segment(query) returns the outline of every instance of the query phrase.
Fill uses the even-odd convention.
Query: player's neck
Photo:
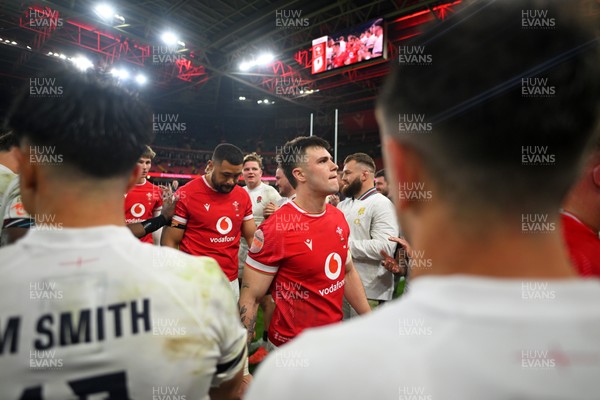
[[[56,192],[52,194],[40,194],[34,198],[32,214],[36,214],[35,219],[43,218],[66,228],[77,228],[107,225],[125,226],[123,207],[123,194],[112,191],[111,194],[107,191],[102,192],[94,191],[86,193],[82,191],[67,189],[49,188]]]
[[[557,215],[551,217],[548,221],[555,229],[542,232],[527,232],[523,230],[519,217],[504,217],[504,220],[488,221],[480,225],[486,228],[473,229],[463,228],[443,210],[428,207],[428,211],[422,210],[420,221],[414,221],[411,226],[411,244],[418,253],[413,252],[413,263],[412,276],[462,274],[505,279],[565,279],[578,277],[570,263],[568,254],[564,246]],[[470,221],[478,221],[477,217],[473,215]]]
[[[146,178],[142,178],[135,184],[138,185],[144,185],[146,182]]]
[[[363,185],[360,191],[355,197],[356,199],[360,198],[366,193],[370,190],[374,188],[374,186]]]
[[[253,190],[260,186],[261,182],[261,181],[256,182],[258,183],[250,183],[250,182],[246,184],[249,190]]]
[[[302,190],[298,190],[296,193],[296,197],[293,201],[301,208],[309,213],[321,213],[325,211],[326,207],[326,199],[327,195],[319,195],[315,193]]]

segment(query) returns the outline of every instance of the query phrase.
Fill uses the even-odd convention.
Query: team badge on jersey
[[[260,204],[262,200],[262,196],[258,196],[257,199],[257,203],[259,203]]]
[[[257,253],[263,248],[264,244],[264,235],[261,229],[255,231],[254,237],[252,243],[252,244],[249,250],[252,253]]]
[[[358,212],[358,214],[359,216],[364,215],[365,211],[365,207],[361,207]]]

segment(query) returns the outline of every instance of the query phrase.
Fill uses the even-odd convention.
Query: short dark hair
[[[375,178],[383,177],[385,181],[386,180],[387,182],[387,179],[385,173],[385,169],[379,169],[375,174]]]
[[[412,45],[423,46],[424,54],[432,56],[429,65],[397,64],[384,84],[377,105],[382,113],[385,133],[419,153],[438,190],[439,196],[451,202],[458,209],[474,208],[513,213],[525,209],[555,212],[569,187],[575,180],[584,147],[590,142],[593,128],[598,122],[600,94],[599,46],[592,27],[576,14],[576,8],[557,0],[543,1],[488,1],[476,2],[412,41]],[[523,97],[522,80],[530,77],[547,78],[547,83],[556,89],[553,96],[541,98]],[[556,24],[553,29],[527,28],[523,26],[522,10],[543,8]],[[522,165],[522,157],[528,146],[543,146],[556,157],[554,165]],[[399,119],[410,115],[425,116],[424,125],[417,133],[408,131],[399,124]]]
[[[51,71],[47,71],[37,78],[45,90],[39,92],[53,94],[40,97],[31,94],[31,79],[17,96],[8,114],[7,123],[21,143],[23,138],[36,146],[52,146],[55,153],[63,156],[61,164],[87,176],[95,178],[108,178],[126,174],[133,169],[146,145],[153,140],[152,115],[150,111],[137,97],[108,81],[100,80],[93,72],[83,73],[70,67],[62,66]]]
[[[242,165],[244,157],[242,151],[236,146],[232,144],[226,143],[222,143],[215,147],[212,156],[212,161],[219,164],[226,161],[232,165]]]
[[[8,151],[13,147],[18,146],[19,144],[17,137],[13,134],[11,130],[7,129],[0,129],[0,151]]]
[[[316,136],[305,137],[307,136],[301,136],[295,138],[284,145],[277,156],[278,166],[282,169],[288,180],[295,190],[297,186],[297,182],[292,172],[295,168],[305,162],[306,150],[307,148],[316,147],[320,147],[329,151],[330,147],[329,143],[325,140]]]
[[[368,154],[358,152],[360,153],[355,153],[350,155],[345,158],[344,163],[345,164],[351,161],[354,161],[368,167],[371,173],[375,173],[376,167],[374,160]]]

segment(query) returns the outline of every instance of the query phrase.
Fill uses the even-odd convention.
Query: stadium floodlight
[[[264,104],[269,104],[269,100],[268,99],[264,99],[263,103],[264,101]]]
[[[127,70],[123,69],[115,68],[111,70],[111,74],[115,77],[122,80],[126,80],[129,78],[129,74]]]
[[[115,12],[113,7],[105,3],[101,3],[103,4],[98,4],[94,9],[95,12],[102,18],[108,20],[112,20],[115,15]]]
[[[144,85],[147,81],[147,77],[142,74],[137,74],[135,78],[136,82],[140,85]]]
[[[161,36],[161,39],[164,43],[168,45],[172,45],[176,44],[179,40],[176,35],[172,32],[170,31],[166,31],[168,32],[164,32]]]
[[[242,96],[239,96],[239,100],[242,101],[246,100],[246,97]]]
[[[257,102],[258,104],[262,104],[263,100],[258,100]]]
[[[83,56],[78,56],[73,58],[72,57],[71,61],[75,66],[77,68],[83,71],[85,71],[93,67],[93,63],[87,58]]]
[[[252,64],[249,62],[248,62],[245,61],[240,63],[239,68],[242,71],[247,71],[251,68]]]
[[[263,53],[258,57],[256,61],[258,65],[266,65],[270,63],[274,59],[274,55],[271,53]]]

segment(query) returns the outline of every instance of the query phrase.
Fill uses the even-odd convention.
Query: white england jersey
[[[208,257],[193,257],[173,249],[153,246],[139,242],[126,227],[109,226],[65,229],[58,223],[50,222],[33,227],[21,241],[0,250],[0,399],[153,399],[157,398],[208,399],[209,388],[234,377],[241,369],[246,355],[246,332],[239,321],[239,314],[227,279],[216,262]]]
[[[523,281],[519,279],[489,279],[481,277],[457,275],[445,277],[421,277],[414,280],[408,294],[379,308],[371,314],[332,326],[307,330],[292,342],[271,353],[260,366],[247,395],[246,400],[366,399],[389,400],[559,400],[596,400],[600,397],[600,281],[596,279],[573,279],[538,281]]]

